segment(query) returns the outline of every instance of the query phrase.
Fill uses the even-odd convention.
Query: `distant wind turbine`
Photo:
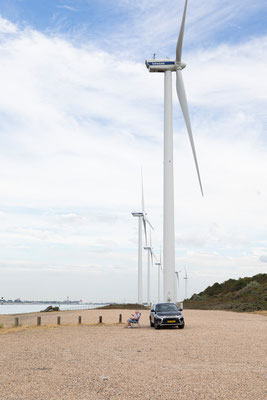
[[[176,302],[178,302],[178,289],[180,286],[179,273],[182,271],[175,271],[175,274],[177,279],[176,294]]]
[[[176,83],[177,93],[187,129],[192,150],[200,188],[203,196],[203,191],[193,138],[186,96],[182,75],[182,71],[186,65],[181,61],[185,23],[187,6],[187,0],[186,0],[184,10],[181,26],[176,49],[176,60],[163,59],[165,60],[155,59],[146,60],[146,66],[150,72],[159,72],[164,73],[164,165],[164,193],[163,232],[163,254],[164,276],[164,301],[175,301],[175,241],[174,218],[174,190],[173,167],[173,126],[172,103],[172,72],[176,72]]]
[[[150,260],[153,267],[153,257],[156,261],[156,257],[153,251],[151,235],[151,228],[150,231],[150,242],[149,246],[144,247],[145,250],[147,250],[147,303],[150,304],[150,298],[151,280],[150,262]]]
[[[162,301],[161,300],[161,274],[162,268],[161,255],[161,251],[160,254],[160,260],[159,262],[155,262],[155,265],[158,266],[158,302]]]
[[[142,173],[141,171],[141,176],[142,196],[141,200],[142,206],[142,212],[132,212],[133,217],[138,217],[138,304],[142,304],[143,302],[143,281],[142,254],[143,246],[142,243],[142,225],[143,225],[145,236],[145,242],[147,246],[147,223],[153,229],[152,225],[151,225],[146,216],[144,202],[143,178],[143,177]]]
[[[184,266],[185,271],[185,275],[183,279],[185,280],[185,299],[187,299],[187,285],[188,277],[187,272],[185,267]]]

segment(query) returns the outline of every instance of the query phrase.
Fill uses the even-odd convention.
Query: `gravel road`
[[[141,328],[125,329],[123,325],[111,323],[117,322],[119,313],[123,314],[124,321],[132,311],[117,310],[62,312],[62,320],[68,323],[76,323],[79,314],[87,324],[97,322],[97,316],[101,315],[108,324],[33,328],[25,329],[0,330],[0,400],[83,400],[166,399],[207,400],[216,399],[239,400],[243,399],[260,400],[267,400],[267,317],[261,315],[236,313],[219,311],[204,311],[188,310],[184,311],[186,326],[184,330],[172,329],[153,330],[148,324],[148,311],[142,311]],[[49,315],[48,319],[56,316]]]

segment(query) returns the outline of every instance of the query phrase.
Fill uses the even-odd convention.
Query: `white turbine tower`
[[[176,49],[176,60],[174,61],[168,59],[162,60],[151,59],[145,61],[149,72],[159,72],[164,73],[164,165],[164,207],[163,218],[164,222],[163,233],[163,254],[164,276],[164,301],[175,301],[175,243],[174,220],[174,190],[173,167],[173,128],[172,105],[172,72],[176,72],[176,83],[177,93],[189,136],[202,196],[203,192],[192,133],[186,96],[182,75],[182,70],[186,65],[181,60],[185,22],[187,6],[187,0],[186,0],[184,10],[181,26]]]
[[[160,254],[160,260],[159,262],[155,262],[155,265],[158,266],[158,302],[162,301],[161,300],[161,281],[160,277],[162,268],[161,257],[161,252]]]
[[[188,278],[186,269],[184,266],[185,271],[185,275],[183,279],[185,280],[185,299],[187,299],[187,284]]]
[[[142,212],[132,212],[133,217],[138,217],[138,304],[142,304],[143,302],[143,281],[142,254],[143,247],[142,242],[142,224],[144,228],[145,238],[145,242],[147,246],[147,232],[146,225],[147,223],[153,228],[152,226],[146,217],[145,209],[144,204],[144,198],[143,181],[143,177],[141,173],[142,189]]]

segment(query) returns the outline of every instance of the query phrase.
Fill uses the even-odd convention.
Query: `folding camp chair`
[[[132,327],[135,325],[139,327],[140,329],[139,319],[140,321],[141,314],[141,312],[138,319],[132,319],[131,326]]]

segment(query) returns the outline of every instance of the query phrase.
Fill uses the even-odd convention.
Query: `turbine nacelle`
[[[132,212],[132,215],[135,217],[142,217],[145,215],[141,212]]]
[[[146,60],[145,63],[150,73],[151,72],[158,72],[175,71],[184,69],[186,66],[186,64],[182,62],[178,62],[173,60],[167,59],[159,60],[161,59],[153,59],[149,60]]]

